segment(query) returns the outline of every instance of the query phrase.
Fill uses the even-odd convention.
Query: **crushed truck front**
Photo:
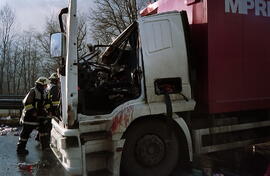
[[[66,38],[66,42],[62,40],[63,48],[62,63],[61,78],[62,112],[60,120],[53,120],[53,125],[51,147],[57,157],[64,167],[73,174],[94,174],[98,171],[105,170],[116,175],[120,175],[120,166],[124,164],[133,165],[129,162],[125,162],[127,158],[132,158],[136,156],[127,156],[125,145],[126,136],[129,141],[134,139],[125,135],[135,127],[139,129],[143,126],[142,131],[147,139],[148,129],[144,128],[149,119],[153,120],[152,130],[161,125],[175,135],[169,137],[165,134],[161,140],[172,142],[167,143],[172,150],[164,153],[167,157],[158,157],[159,166],[154,165],[155,169],[168,173],[173,170],[180,156],[176,155],[170,159],[173,150],[179,152],[178,143],[178,132],[181,132],[185,142],[180,145],[187,145],[187,160],[192,160],[192,144],[189,130],[184,120],[178,116],[175,112],[193,111],[196,102],[192,99],[189,77],[188,57],[186,45],[185,26],[184,22],[185,14],[177,12],[166,13],[143,18],[133,23],[124,31],[109,45],[101,45],[89,46],[90,53],[82,58],[77,58],[77,29],[76,0],[70,0],[69,9],[63,9],[62,12],[67,14],[66,32],[62,27],[62,38]],[[102,54],[96,47],[107,47]],[[151,140],[154,145],[162,145],[164,149],[165,143],[157,143]],[[147,161],[147,156],[142,156],[140,162]],[[158,133],[150,137],[159,138]],[[125,167],[125,171],[129,171],[129,167]],[[121,152],[125,153],[123,160]],[[146,168],[146,173],[152,170]],[[145,148],[144,144],[138,148]],[[60,25],[62,19],[60,14]],[[160,123],[165,120],[167,123]],[[164,119],[168,116],[168,121]]]

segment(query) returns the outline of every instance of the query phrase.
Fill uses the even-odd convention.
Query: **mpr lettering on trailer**
[[[255,16],[259,16],[270,17],[270,1],[268,0],[225,0],[225,12],[228,13],[237,13],[247,15],[253,13],[255,13]]]

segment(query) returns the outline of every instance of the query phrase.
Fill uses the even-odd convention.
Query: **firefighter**
[[[35,85],[35,87],[30,89],[30,90],[26,96],[23,100],[23,103],[24,107],[20,121],[22,125],[22,130],[20,134],[19,140],[17,144],[17,154],[21,155],[25,155],[28,154],[28,150],[26,150],[26,145],[29,137],[31,133],[34,129],[38,129],[39,131],[40,137],[40,141],[43,149],[47,148],[50,145],[46,142],[48,141],[48,136],[46,133],[46,128],[44,125],[44,119],[39,117],[46,117],[48,113],[48,109],[50,108],[50,103],[47,98],[48,96],[46,92],[46,88],[49,81],[46,77],[40,77],[36,80]]]
[[[52,116],[59,118],[60,112],[59,114],[60,96],[60,85],[59,78],[57,74],[58,73],[53,73],[49,78],[50,82],[49,86],[47,88],[48,99],[50,103],[50,108],[48,109],[49,113],[49,117],[53,117]],[[49,136],[50,137],[52,126],[51,122],[51,118],[47,118],[47,119],[44,124],[46,128],[46,132]],[[47,142],[50,142],[50,138],[48,138],[49,141]],[[38,135],[40,135],[39,133]]]
[[[48,87],[48,92],[49,98],[51,102],[51,104],[50,111],[52,116],[54,116],[59,117],[59,113],[60,97],[60,84],[59,77],[57,73],[54,73],[49,77],[50,83]]]
[[[48,115],[46,121],[44,121],[44,125],[46,129],[46,133],[50,136],[52,127],[51,121],[51,117],[53,116],[59,118],[60,114],[59,110],[60,98],[60,85],[59,78],[57,74],[58,73],[54,73],[49,77],[50,83],[47,88],[48,99],[50,103],[50,108],[48,109],[49,113],[49,117]],[[40,134],[38,133],[35,139],[35,140],[40,142]],[[48,143],[50,142],[50,138],[48,138]]]

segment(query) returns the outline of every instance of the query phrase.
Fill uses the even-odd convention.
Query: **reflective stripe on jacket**
[[[32,125],[38,125],[38,120],[37,116],[44,116],[46,111],[46,110],[50,108],[50,102],[48,99],[48,97],[46,91],[43,92],[43,95],[36,87],[30,89],[30,90],[23,100],[23,103],[24,107],[20,121],[22,123]],[[32,115],[35,114],[35,116]]]
[[[52,83],[51,83],[48,88],[48,92],[49,98],[51,102],[51,106],[50,110],[52,113],[52,115],[57,116],[58,116],[59,112],[58,113],[59,109],[58,110],[60,103],[60,88],[56,85]]]

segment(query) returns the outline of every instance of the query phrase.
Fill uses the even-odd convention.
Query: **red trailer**
[[[77,59],[77,29],[76,0],[70,0],[68,11],[65,7],[59,15],[62,33],[51,34],[52,57],[60,58],[66,62],[61,64],[61,90],[62,96],[61,117],[52,120],[53,128],[51,134],[52,138],[51,143],[52,149],[63,166],[74,175],[96,175],[104,171],[115,176],[124,175],[148,175],[165,176],[170,175],[177,166],[193,160],[193,146],[197,154],[206,153],[235,148],[261,142],[269,139],[270,115],[270,85],[267,81],[267,77],[270,73],[270,52],[267,48],[267,42],[270,38],[270,0],[160,0],[144,9],[141,14],[150,16],[139,19],[128,27],[110,45],[89,45],[89,53],[83,59]],[[62,16],[66,12],[68,16],[66,32],[63,26]],[[98,57],[99,51],[94,49],[103,46],[109,47]]]
[[[196,75],[197,77],[195,95],[198,109],[210,113],[217,113],[270,108],[270,81],[268,81],[270,74],[270,49],[268,48],[270,39],[270,1],[264,0],[252,0],[248,2],[239,0],[197,0],[159,0],[157,10],[158,13],[175,10],[186,10],[191,28],[191,46],[192,61],[197,71]]]
[[[270,85],[268,79],[270,75],[270,49],[268,49],[268,43],[270,40],[270,0],[250,0],[248,1],[240,0],[160,0],[153,5],[141,11],[142,15],[172,11],[186,11],[190,28],[190,60],[191,80],[194,92],[194,97],[197,103],[196,110],[186,117],[192,130],[195,148],[197,153],[203,153],[210,152],[243,146],[268,139],[269,133]]]

